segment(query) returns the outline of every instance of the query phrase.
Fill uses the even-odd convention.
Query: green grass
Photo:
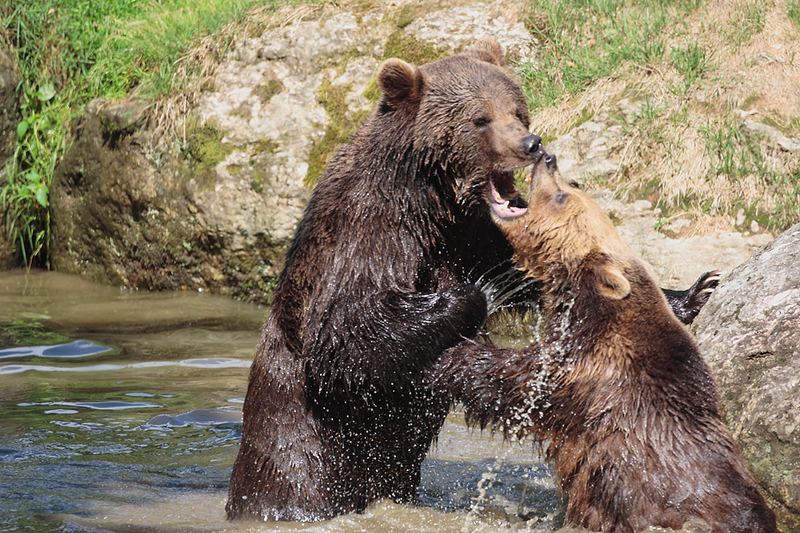
[[[0,187],[0,205],[3,209],[5,226],[25,263],[46,265],[49,236],[49,191],[56,166],[67,146],[70,124],[93,98],[118,98],[131,94],[152,99],[185,88],[200,76],[204,66],[202,56],[187,60],[183,57],[206,36],[214,34],[229,23],[246,19],[248,11],[255,6],[276,7],[282,0],[65,0],[28,0],[23,2],[0,2],[0,36],[10,44],[21,72],[21,110],[23,118],[19,126],[16,150],[7,167],[7,182]],[[214,44],[218,50],[224,50],[230,40],[230,36]]]
[[[725,33],[727,37],[737,49],[749,41],[755,34],[759,33],[763,30],[767,4],[759,0],[742,0],[736,7],[736,19],[730,22]]]
[[[706,70],[707,66],[705,50],[694,42],[686,47],[673,47],[670,54],[671,64],[684,78],[684,83],[682,89],[684,93],[693,85],[695,81],[701,77]]]
[[[565,94],[578,94],[597,79],[617,74],[624,65],[630,65],[646,71],[663,59],[666,47],[666,30],[679,23],[685,15],[698,7],[698,0],[668,2],[657,0],[547,0],[533,4],[527,19],[527,27],[540,42],[540,52],[536,60],[521,64],[518,68],[530,107],[534,110],[552,105]]]
[[[780,229],[785,228],[796,222],[800,207],[800,166],[790,173],[781,173],[770,169],[757,136],[743,128],[740,124],[732,120],[728,120],[721,123],[706,126],[701,130],[712,165],[708,172],[712,175],[725,177],[735,191],[738,182],[747,177],[754,177],[768,189],[772,198],[772,205],[768,208],[760,201],[746,205],[736,202],[727,211],[735,212],[739,207],[745,210],[747,222],[754,219],[763,227],[771,229]]]
[[[787,14],[791,21],[800,28],[800,0],[788,0],[787,5]]]

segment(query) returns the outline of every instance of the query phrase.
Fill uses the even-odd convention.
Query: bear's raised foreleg
[[[434,388],[449,396],[453,401],[463,404],[467,423],[503,431],[506,437],[522,437],[531,435],[542,439],[548,430],[546,418],[537,415],[548,405],[551,389],[540,346],[535,342],[523,349],[498,348],[471,341],[466,341],[446,351],[437,365],[432,380]],[[541,380],[533,380],[533,376],[541,376]]]
[[[309,363],[306,368],[313,390],[321,396],[332,396],[344,401],[399,390],[422,375],[428,365],[445,350],[466,338],[473,337],[486,319],[487,305],[483,292],[471,285],[463,285],[448,291],[431,294],[416,294],[393,291],[383,291],[363,300],[356,305],[331,305],[323,315],[318,332],[307,353]]]

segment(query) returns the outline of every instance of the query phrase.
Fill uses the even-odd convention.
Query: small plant
[[[639,124],[646,126],[652,125],[660,115],[662,111],[661,107],[657,106],[654,101],[654,100],[648,97],[644,102],[634,117],[634,121]]]
[[[69,116],[68,109],[59,101],[52,83],[44,83],[35,91],[24,91],[21,108],[24,118],[16,127],[17,145],[5,168],[6,182],[0,189],[0,206],[4,212],[3,222],[25,265],[29,268],[40,254],[45,257],[49,238],[49,189],[56,162],[63,151],[67,120]]]
[[[673,47],[670,54],[671,63],[676,70],[683,76],[684,80],[683,91],[687,91],[703,74],[706,70],[707,65],[705,51],[697,43],[693,43],[684,48]]]

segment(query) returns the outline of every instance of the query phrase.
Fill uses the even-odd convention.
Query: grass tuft
[[[684,77],[683,92],[688,91],[691,86],[703,75],[707,68],[706,57],[704,49],[694,42],[686,47],[673,47],[670,54],[671,65]]]
[[[743,0],[735,5],[735,17],[729,23],[725,32],[726,36],[731,42],[734,48],[738,49],[743,45],[750,41],[754,35],[760,33],[764,27],[764,21],[768,4],[760,0]]]
[[[787,5],[787,14],[790,20],[796,25],[800,28],[800,0],[788,0]]]

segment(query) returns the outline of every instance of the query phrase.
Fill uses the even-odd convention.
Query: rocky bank
[[[331,155],[368,115],[379,96],[373,79],[381,60],[398,55],[422,63],[459,49],[483,35],[498,35],[510,54],[529,54],[533,40],[517,17],[521,5],[505,3],[446,8],[429,14],[408,10],[374,10],[359,14],[329,8],[301,8],[286,17],[294,21],[258,36],[243,39],[230,50],[188,112],[179,117],[178,139],[162,139],[160,130],[147,126],[150,109],[141,101],[93,102],[75,130],[73,143],[58,169],[51,197],[53,228],[51,263],[56,270],[84,275],[97,281],[136,288],[210,290],[260,302],[267,302],[284,254],[309,197],[310,190]]]
[[[267,302],[286,249],[315,182],[329,158],[368,115],[379,97],[373,77],[381,61],[395,55],[420,64],[459,50],[482,36],[497,36],[511,59],[537,60],[536,40],[522,22],[527,5],[516,0],[481,4],[441,4],[437,10],[414,3],[379,6],[360,13],[330,6],[293,8],[278,15],[288,22],[259,36],[240,39],[225,56],[186,111],[170,118],[169,136],[153,124],[154,106],[139,100],[93,101],[75,129],[71,146],[59,167],[52,188],[51,263],[56,270],[84,275],[101,282],[136,288],[210,290],[257,302]],[[598,197],[616,216],[624,236],[654,265],[668,287],[686,285],[705,269],[732,269],[770,239],[769,235],[746,236],[728,231],[687,232],[686,221],[676,220],[662,226],[661,214],[647,202],[626,204],[595,188]],[[577,179],[602,177],[618,173],[626,141],[624,123],[635,120],[642,103],[625,99],[615,102],[547,144],[549,150],[560,155],[564,173]]]

